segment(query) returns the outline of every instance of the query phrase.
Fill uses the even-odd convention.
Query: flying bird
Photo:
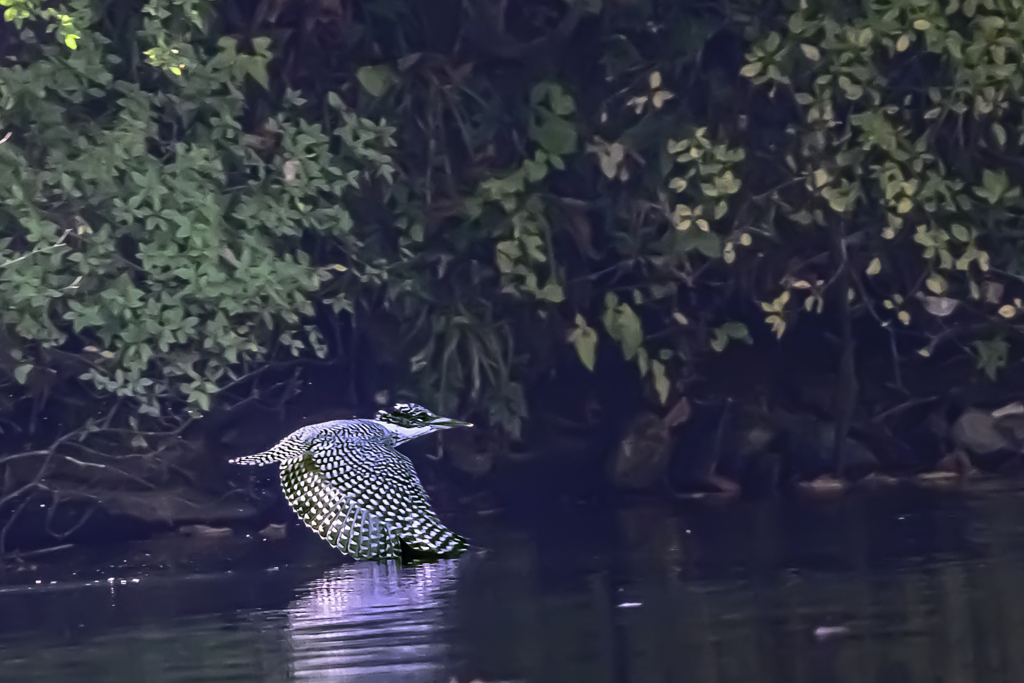
[[[416,404],[398,403],[390,410],[381,410],[371,419],[337,420],[305,426],[290,434],[269,450],[231,460],[233,464],[262,466],[278,462],[283,493],[292,509],[305,524],[333,547],[357,560],[398,560],[411,556],[449,557],[462,553],[468,546],[467,539],[447,529],[431,509],[428,496],[409,458],[397,450],[396,446],[430,433],[456,427],[473,427],[469,423],[441,417]]]

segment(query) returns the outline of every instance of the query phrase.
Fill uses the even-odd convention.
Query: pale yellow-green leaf
[[[993,133],[1000,147],[1005,147],[1007,139],[1007,135],[1005,130],[1001,124],[993,122],[992,127]]]
[[[711,229],[710,228],[708,221],[704,219],[698,219],[696,222],[697,225],[702,231],[707,232]]]
[[[947,285],[945,279],[941,276],[937,274],[933,274],[925,280],[927,289],[935,294],[942,294],[945,292]]]
[[[736,258],[735,245],[731,242],[726,242],[723,249],[723,257],[724,261],[728,264],[732,264]]]
[[[866,270],[866,274],[870,276],[876,275],[881,272],[881,263],[880,258],[876,257],[871,260]]]
[[[596,331],[588,326],[584,323],[574,331],[572,338],[574,346],[581,361],[587,369],[593,371],[596,360],[596,348],[598,339]]]
[[[649,85],[652,90],[660,88],[662,81],[662,77],[659,71],[655,71],[650,74],[649,79]]]
[[[910,45],[911,40],[909,34],[903,34],[897,41],[896,45],[896,49],[898,52],[902,52],[908,49]]]
[[[828,172],[824,169],[818,169],[813,173],[814,186],[817,188],[823,187],[829,180],[829,176]]]
[[[979,267],[982,271],[987,272],[990,267],[990,261],[988,253],[984,251],[978,253],[977,259]]]
[[[598,152],[599,164],[602,172],[605,177],[611,179],[615,177],[618,172],[625,155],[625,148],[620,142],[608,144],[605,148],[598,147]]]
[[[813,61],[818,61],[820,58],[820,53],[819,49],[815,46],[806,43],[802,43],[800,47],[804,55],[809,59]]]
[[[739,242],[742,246],[749,247],[752,243],[752,239],[749,233],[743,233],[739,238]]]
[[[913,27],[917,30],[924,31],[931,27],[931,22],[925,19],[918,19],[913,23]]]
[[[913,208],[913,204],[912,200],[908,197],[904,197],[898,202],[896,209],[897,213],[902,215],[907,213]]]
[[[803,290],[810,289],[811,285],[808,281],[804,280],[798,280],[793,282],[791,286],[795,289],[799,289]]]
[[[616,309],[614,330],[608,331],[620,341],[624,356],[627,360],[631,360],[641,346],[643,339],[642,324],[634,310],[626,303],[621,303]]]
[[[910,321],[910,314],[906,311],[900,311],[898,314],[898,318],[903,325],[909,325]]]
[[[32,364],[23,364],[17,366],[14,370],[13,374],[16,381],[20,384],[25,385],[29,375],[33,368]]]
[[[1017,309],[1014,305],[1007,304],[998,309],[998,314],[1003,317],[1008,319],[1013,317],[1016,313]]]
[[[740,71],[741,75],[748,78],[752,78],[758,75],[762,69],[762,64],[759,62],[753,62],[744,66]]]
[[[674,97],[674,94],[668,91],[660,90],[653,94],[651,101],[655,109],[660,109],[664,104],[666,102]]]
[[[654,359],[651,363],[651,370],[652,380],[660,402],[664,405],[668,399],[670,388],[670,384],[663,363]]]
[[[766,322],[770,325],[777,338],[781,338],[785,330],[786,324],[782,317],[778,315],[771,315],[766,318]]]

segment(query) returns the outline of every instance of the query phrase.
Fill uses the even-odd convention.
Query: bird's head
[[[379,410],[374,420],[384,426],[396,437],[399,442],[410,440],[419,436],[446,429],[457,427],[473,427],[471,423],[459,421],[439,416],[417,404],[405,403],[398,403],[389,410]]]

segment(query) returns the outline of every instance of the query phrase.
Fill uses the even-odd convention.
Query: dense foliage
[[[375,340],[376,362],[400,360],[408,390],[440,410],[477,411],[497,430],[515,437],[527,412],[524,387],[572,360],[600,373],[603,348],[613,344],[647,381],[652,402],[681,396],[696,360],[770,331],[781,337],[802,318],[835,314],[847,423],[856,391],[851,321],[868,319],[891,334],[894,365],[953,343],[992,377],[1007,361],[1020,309],[1021,111],[1024,17],[1012,0],[872,0],[863,3],[636,0],[239,1],[4,0],[0,114],[0,301],[0,418],[25,425],[30,414],[60,404],[58,439],[81,429],[131,432],[142,449],[146,432],[175,432],[190,416],[240,400],[231,390],[287,357],[336,359],[351,350],[338,325],[354,326]]]

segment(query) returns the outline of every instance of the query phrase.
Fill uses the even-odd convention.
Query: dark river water
[[[408,567],[344,562],[309,535],[294,528],[287,540],[274,541],[236,536],[166,539],[101,551],[64,551],[9,567],[0,584],[0,681],[16,683],[242,681],[495,682],[499,681],[749,683],[913,683],[1024,682],[1024,495],[1016,492],[852,494],[836,500],[741,503],[698,508],[666,503],[639,503],[615,509],[568,507],[452,522],[488,549],[451,561]]]

